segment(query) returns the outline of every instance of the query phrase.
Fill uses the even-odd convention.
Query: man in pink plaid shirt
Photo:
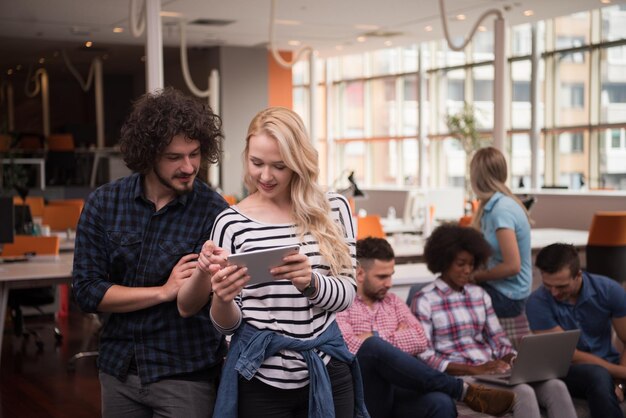
[[[395,263],[393,250],[386,240],[370,237],[357,241],[357,296],[352,306],[337,315],[337,321],[350,351],[356,355],[362,372],[366,406],[372,418],[416,416],[434,418],[448,418],[457,416],[455,400],[462,400],[472,409],[492,415],[502,415],[512,408],[514,397],[512,392],[464,383],[462,379],[456,378],[431,368],[416,356],[427,348],[428,340],[421,325],[403,301],[393,293],[389,293]]]

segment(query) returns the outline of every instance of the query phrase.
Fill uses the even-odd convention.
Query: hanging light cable
[[[462,51],[472,39],[475,33],[483,20],[488,16],[492,14],[496,15],[498,18],[502,19],[503,18],[501,10],[495,9],[491,9],[486,11],[482,14],[474,25],[467,38],[465,38],[462,44],[457,46],[453,43],[449,33],[445,8],[444,0],[439,0],[440,13],[442,21],[444,33],[447,43],[450,49],[454,51]]]
[[[279,53],[275,47],[274,38],[275,15],[274,13],[276,0],[271,0],[270,14],[269,31],[269,48],[271,52],[273,57],[279,65],[283,67],[288,69],[292,67],[305,53],[313,53],[313,48],[309,46],[304,46],[295,51],[293,58],[290,62],[282,58]]]
[[[142,35],[145,29],[146,25],[146,6],[145,1],[142,3],[141,10],[138,17],[137,14],[137,9],[136,4],[137,0],[131,0],[130,3],[129,25],[131,32],[134,37],[138,37]]]

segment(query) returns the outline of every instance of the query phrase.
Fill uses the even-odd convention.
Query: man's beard
[[[193,189],[193,184],[195,181],[195,176],[197,175],[197,171],[194,172],[194,180],[189,183],[189,187],[183,189],[177,188],[173,185],[172,181],[168,180],[162,176],[155,167],[154,172],[156,177],[161,184],[166,187],[173,191],[178,195],[184,195],[190,193]]]

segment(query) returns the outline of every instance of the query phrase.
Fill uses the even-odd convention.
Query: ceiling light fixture
[[[161,18],[162,17],[166,17],[179,18],[183,17],[183,14],[178,12],[162,11],[160,13]]]
[[[427,25],[424,29],[426,32],[430,32],[433,31],[433,27],[431,25]]]
[[[388,40],[384,42],[384,45],[387,46],[392,46],[393,44],[393,42],[389,40]]]
[[[359,36],[356,38],[357,42],[358,42],[362,43],[366,41],[368,39],[364,36]]]
[[[124,32],[124,28],[120,27],[115,27],[114,29],[113,27],[113,32],[116,33],[122,33]]]
[[[293,46],[297,46],[301,45],[301,42],[297,40],[289,40],[288,43],[288,45]]]
[[[461,21],[466,20],[466,16],[464,14],[460,14],[456,16],[456,20]]]
[[[87,48],[91,48],[93,46],[93,42],[91,41],[86,41],[84,45]]]
[[[534,15],[534,11],[532,10],[526,10],[522,13],[526,16],[529,17],[529,16],[533,16]]]
[[[600,3],[606,4],[610,4],[611,2],[611,0],[599,0],[602,2]]]
[[[297,26],[302,25],[302,22],[297,20],[296,20],[276,19],[275,22],[276,24],[288,26]]]
[[[354,27],[355,29],[369,31],[377,30],[381,27],[379,25],[367,24],[355,24]]]
[[[481,25],[481,26],[478,27],[478,31],[482,32],[486,32],[487,30],[487,28],[486,27]]]

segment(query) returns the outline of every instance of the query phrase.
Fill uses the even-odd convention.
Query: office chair
[[[6,134],[0,134],[0,153],[5,153],[10,151],[13,140],[11,136]]]
[[[594,214],[589,232],[588,242],[586,248],[586,269],[588,272],[602,275],[609,277],[621,283],[626,282],[626,243],[626,211],[601,211]]]
[[[43,196],[27,196],[23,202],[22,198],[19,196],[14,196],[13,200],[15,205],[20,205],[25,204],[29,206],[32,217],[43,217],[43,210],[45,205],[45,201]]]
[[[222,195],[222,196],[226,202],[230,205],[233,205],[237,203],[237,200],[236,196],[232,195],[224,194],[226,195]]]
[[[80,351],[72,356],[68,361],[67,366],[67,372],[74,372],[76,369],[76,362],[81,359],[88,358],[93,358],[99,356],[99,351],[91,349],[98,346],[99,337],[102,327],[102,319],[99,314],[91,313],[86,315],[89,329],[88,332],[83,334],[87,336],[83,341]]]
[[[8,298],[8,305],[11,311],[15,336],[20,336],[24,338],[23,343],[31,336],[34,337],[37,348],[40,353],[43,349],[44,345],[38,332],[33,329],[25,327],[22,308],[29,307],[36,309],[41,315],[45,315],[41,307],[47,305],[54,303],[56,290],[54,286],[24,289],[14,289],[10,290]],[[47,237],[39,236],[15,235],[13,243],[5,244],[2,251],[2,256],[21,256],[27,254],[58,256],[60,244],[60,238],[56,236]],[[53,329],[57,345],[62,341],[62,335],[56,324]]]
[[[367,215],[363,216],[357,217],[357,240],[368,237],[385,238],[386,236],[381,223],[380,216],[376,215]]]
[[[76,230],[82,209],[82,205],[78,204],[55,204],[51,205],[45,205],[42,218],[42,224],[50,226],[51,230],[56,231]]]
[[[47,139],[47,154],[48,164],[47,166],[49,173],[48,177],[51,184],[67,184],[70,180],[74,180],[74,176],[76,171],[75,145],[73,135],[69,133],[51,134]]]

